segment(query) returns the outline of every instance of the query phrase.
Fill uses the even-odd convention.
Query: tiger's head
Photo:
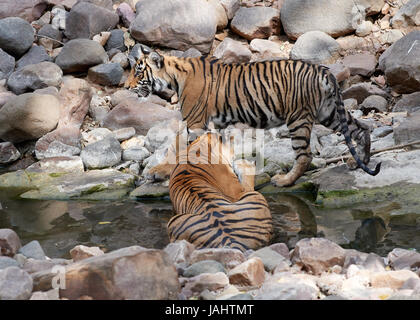
[[[131,67],[131,71],[125,84],[124,87],[136,93],[140,97],[147,97],[152,93],[156,92],[157,93],[161,92],[167,89],[169,84],[169,78],[165,71],[164,64],[164,57],[144,44],[134,48],[128,57]]]

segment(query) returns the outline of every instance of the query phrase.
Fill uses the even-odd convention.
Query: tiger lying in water
[[[169,190],[175,214],[168,223],[168,233],[171,242],[184,239],[198,247],[225,247],[236,248],[243,251],[249,249],[256,249],[268,243],[272,236],[272,221],[271,214],[265,199],[262,195],[254,190],[254,175],[249,173],[255,172],[255,167],[246,162],[242,162],[237,169],[239,173],[239,180],[233,169],[233,155],[232,148],[222,141],[222,136],[215,133],[207,133],[194,140],[186,149],[178,151],[175,155],[175,143],[170,147],[166,161],[154,167],[148,172],[149,176],[156,176],[165,177],[170,171]],[[176,155],[176,162],[168,161]]]
[[[211,121],[219,128],[224,128],[231,124],[241,122],[256,128],[270,128],[277,127],[285,123],[288,127],[296,157],[293,167],[286,175],[276,174],[271,181],[279,186],[292,185],[308,168],[312,159],[310,144],[311,131],[314,123],[318,122],[335,131],[339,131],[344,135],[346,143],[358,167],[373,176],[380,172],[380,162],[373,171],[367,167],[370,159],[370,131],[368,126],[355,119],[345,110],[337,81],[326,67],[293,60],[280,60],[235,64],[224,64],[218,60],[204,57],[196,58],[179,58],[171,56],[162,56],[143,44],[135,55],[136,60],[130,55],[131,73],[125,85],[140,96],[147,96],[153,92],[161,93],[171,89],[177,92],[183,117],[187,124],[189,130],[205,130]],[[351,141],[353,140],[357,143],[357,152]]]

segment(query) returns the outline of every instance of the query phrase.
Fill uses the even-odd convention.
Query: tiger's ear
[[[149,55],[149,59],[156,67],[161,68],[163,63],[163,57],[156,52],[154,51],[152,51]]]

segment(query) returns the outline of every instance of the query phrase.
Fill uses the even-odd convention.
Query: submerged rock
[[[57,174],[51,173],[45,173],[27,172],[23,170],[5,174],[0,176],[0,188],[7,189],[30,190],[20,195],[21,198],[34,199],[54,199],[58,200],[79,199],[90,199],[94,200],[109,199],[119,199],[125,196],[134,186],[134,175],[123,173],[113,169],[105,169],[103,170],[92,170],[88,172],[72,173],[61,173]]]

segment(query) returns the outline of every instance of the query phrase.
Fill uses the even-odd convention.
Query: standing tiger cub
[[[178,94],[183,120],[187,122],[189,130],[206,129],[211,120],[219,128],[224,128],[230,124],[241,122],[256,128],[272,128],[287,124],[296,156],[293,168],[285,175],[276,174],[271,181],[278,186],[292,185],[308,168],[312,160],[310,145],[311,130],[315,122],[342,133],[349,149],[358,166],[372,176],[380,172],[380,162],[373,171],[367,167],[370,159],[370,130],[366,125],[353,118],[344,108],[342,97],[337,81],[326,67],[293,60],[279,60],[234,64],[224,64],[219,60],[206,57],[194,58],[179,58],[171,56],[162,56],[143,44],[136,54],[136,59],[129,57],[133,68],[125,86],[144,97],[152,93],[164,92],[171,88]],[[356,142],[357,152],[353,145],[352,140]]]
[[[175,213],[167,225],[169,237],[171,242],[184,239],[193,244],[198,248],[209,247],[227,247],[234,248],[244,251],[248,249],[257,249],[267,244],[272,236],[272,217],[265,197],[254,190],[254,184],[255,166],[245,162],[235,162],[236,175],[233,166],[233,150],[228,143],[223,142],[222,136],[216,133],[206,133],[195,140],[185,149],[181,150],[173,143],[168,151],[168,157],[177,160],[162,163],[154,167],[149,171],[149,175],[164,176],[170,172],[169,187],[170,197]]]

